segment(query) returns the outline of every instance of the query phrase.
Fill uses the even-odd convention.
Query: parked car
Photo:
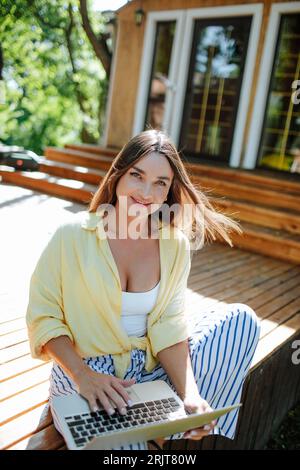
[[[0,143],[0,165],[12,166],[15,170],[26,171],[39,171],[39,166],[38,155],[33,152],[29,150],[26,150],[22,147],[1,145]]]

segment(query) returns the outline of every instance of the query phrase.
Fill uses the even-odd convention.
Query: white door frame
[[[165,117],[163,127],[168,133],[177,147],[179,143],[180,131],[189,66],[190,53],[192,45],[194,22],[197,19],[253,15],[248,44],[248,47],[243,76],[230,158],[228,163],[232,167],[238,167],[240,163],[245,127],[250,95],[249,91],[251,87],[259,38],[263,9],[263,3],[256,4],[236,5],[228,6],[152,12],[148,14],[140,73],[139,85],[132,136],[143,130],[145,112],[147,104],[148,93],[154,47],[155,34],[157,21],[174,19],[178,20],[174,41],[170,66],[170,86],[167,93]]]
[[[280,20],[281,14],[295,12],[300,12],[300,2],[281,3],[272,4],[266,37],[258,79],[258,84],[253,109],[251,122],[245,151],[245,155],[242,167],[246,169],[255,169],[257,161],[260,141],[262,130],[268,93],[270,84],[271,76],[276,50],[277,38],[279,31]]]
[[[184,31],[185,14],[185,10],[171,10],[167,11],[157,11],[148,13],[147,18],[142,57],[139,79],[139,84],[136,102],[134,121],[132,132],[132,137],[143,130],[150,81],[155,42],[156,28],[157,22],[162,21],[177,21],[176,26],[174,40],[171,53],[169,72],[169,81],[167,87],[164,118],[162,127],[168,133],[170,126],[170,121],[172,114],[173,100],[176,89],[176,74],[178,67],[179,56],[176,52],[182,43]]]

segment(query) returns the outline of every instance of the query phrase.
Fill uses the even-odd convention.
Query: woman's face
[[[159,208],[157,205],[161,206],[167,198],[174,174],[167,158],[161,154],[154,152],[141,159],[130,168],[119,180],[116,188],[116,192],[118,200],[116,204],[116,209],[122,209],[124,204],[120,207],[120,196],[124,196],[127,198],[122,199],[127,201],[127,213],[131,205],[135,204],[137,208],[140,208],[147,217],[151,213],[155,212]]]

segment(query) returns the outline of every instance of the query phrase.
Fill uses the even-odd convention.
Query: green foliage
[[[2,46],[4,58],[4,67],[3,74],[5,86],[5,101],[0,104],[0,141],[9,145],[20,145],[41,155],[45,146],[62,146],[69,142],[87,141],[91,143],[97,142],[103,131],[103,114],[105,109],[107,90],[107,78],[101,63],[96,57],[82,27],[77,1],[52,0],[45,2],[41,0],[17,0],[13,1],[2,0],[0,8],[0,42]],[[93,20],[98,33],[103,27],[103,21],[100,14],[97,19],[94,14]],[[70,33],[71,18],[73,26]],[[69,44],[67,38],[68,30],[69,31]]]
[[[273,435],[271,439],[266,446],[265,449],[280,450],[300,450],[300,402],[298,402],[294,408],[289,411],[286,417],[281,424],[279,428]]]

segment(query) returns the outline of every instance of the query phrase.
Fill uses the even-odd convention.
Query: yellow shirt
[[[159,224],[159,241],[161,276],[159,292],[156,304],[147,317],[147,335],[143,337],[128,336],[121,324],[122,290],[118,270],[109,245],[101,216],[95,213],[83,211],[74,216],[73,220],[59,226],[42,252],[30,281],[30,288],[26,319],[32,357],[47,361],[51,359],[47,354],[42,352],[43,345],[53,338],[66,335],[70,338],[78,354],[83,358],[111,354],[113,358],[117,377],[123,378],[130,363],[130,353],[132,349],[138,348],[146,351],[145,369],[149,372],[158,364],[157,353],[170,346],[187,339],[190,334],[186,315],[185,300],[187,281],[191,266],[190,245],[188,238],[180,229]]]

